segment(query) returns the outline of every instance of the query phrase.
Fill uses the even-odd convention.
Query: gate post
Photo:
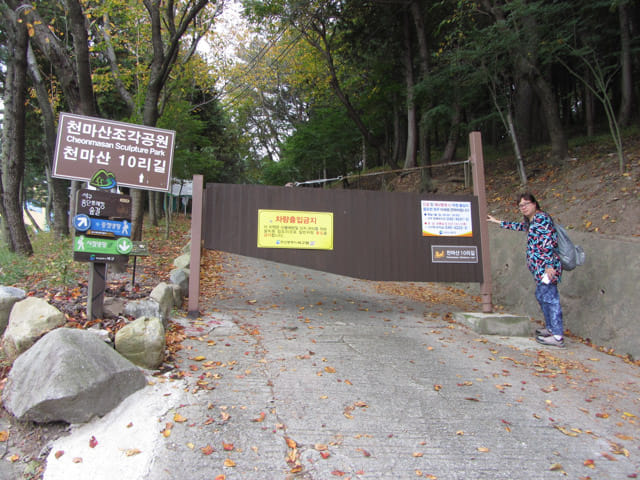
[[[191,230],[190,258],[189,279],[188,306],[188,316],[194,318],[199,316],[200,272],[202,241],[203,194],[203,175],[194,175],[192,186],[192,207]]]
[[[487,218],[487,209],[483,158],[481,132],[471,132],[469,136],[470,150],[470,160],[472,168],[474,194],[478,199],[478,203],[480,226],[480,235],[482,255],[483,275],[483,282],[480,287],[481,289],[482,309],[483,313],[490,313],[493,311],[492,300],[491,262]]]

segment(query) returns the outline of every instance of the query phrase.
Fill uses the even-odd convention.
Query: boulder
[[[172,284],[168,284],[171,289],[173,297],[174,307],[179,308],[183,307],[182,306],[183,298],[182,290],[179,285]]]
[[[136,318],[141,317],[155,317],[162,318],[163,316],[160,307],[160,305],[157,301],[150,298],[146,298],[144,299],[134,300],[127,303],[124,308],[124,315]]]
[[[118,297],[106,297],[105,295],[103,303],[103,313],[105,316],[118,317],[122,315],[124,310],[126,299]]]
[[[135,364],[147,369],[156,369],[161,365],[164,358],[165,342],[165,331],[162,321],[156,317],[141,317],[122,328],[116,333],[115,342],[116,350],[122,355]]]
[[[170,273],[170,279],[171,283],[179,286],[183,295],[184,296],[188,294],[189,286],[189,269],[173,269]]]
[[[161,282],[150,292],[150,298],[158,303],[162,319],[166,326],[167,322],[171,315],[171,312],[174,306],[174,298],[173,291],[166,282]]]
[[[29,297],[14,304],[10,314],[8,324],[2,338],[2,346],[7,357],[12,360],[32,346],[42,335],[56,328],[63,326],[66,322],[64,315],[57,309],[41,298],[33,297]]]
[[[72,423],[86,422],[95,416],[102,416],[119,404],[123,399],[148,384],[141,370],[102,341],[97,335],[79,329],[59,328],[46,335],[15,360],[2,396],[5,408],[19,419],[43,423],[57,421]]]
[[[189,253],[185,253],[173,260],[173,266],[177,268],[184,268],[188,269],[190,265],[190,255]]]
[[[0,335],[2,335],[7,326],[11,310],[14,304],[25,298],[25,291],[16,287],[4,286],[0,286]]]

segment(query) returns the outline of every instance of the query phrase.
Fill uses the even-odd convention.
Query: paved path
[[[640,470],[640,368],[571,340],[566,350],[543,348],[530,339],[482,336],[450,320],[451,305],[418,303],[405,297],[380,294],[373,283],[226,254],[223,258],[224,284],[219,286],[217,298],[208,300],[199,319],[176,318],[187,334],[175,369],[163,377],[153,377],[155,383],[100,421],[87,424],[53,446],[44,480],[93,478],[141,480],[284,479],[326,480],[335,478],[368,479],[613,479],[636,478]],[[99,446],[89,450],[88,440],[94,434]],[[56,451],[66,452],[59,459],[54,457]]]

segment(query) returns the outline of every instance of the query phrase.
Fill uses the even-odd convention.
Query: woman
[[[488,214],[488,221],[499,224],[501,228],[527,232],[527,246],[526,255],[528,268],[533,275],[536,283],[535,295],[542,310],[545,320],[546,328],[536,329],[536,339],[540,344],[558,347],[564,347],[562,311],[557,286],[561,279],[562,267],[560,260],[555,250],[557,246],[557,234],[551,217],[541,209],[539,204],[531,193],[524,193],[519,196],[518,206],[524,217],[522,222],[501,221]]]

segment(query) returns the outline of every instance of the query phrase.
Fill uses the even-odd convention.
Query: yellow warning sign
[[[333,212],[325,212],[285,211],[258,209],[258,235],[257,244],[258,248],[312,249],[323,250],[333,250]]]

